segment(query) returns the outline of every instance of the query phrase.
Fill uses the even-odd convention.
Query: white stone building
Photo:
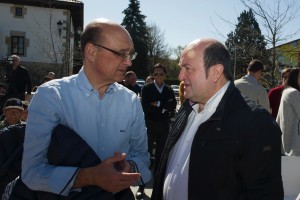
[[[3,60],[11,55],[15,54],[19,56],[21,61],[21,65],[25,66],[29,71],[31,75],[33,83],[36,85],[40,84],[43,78],[50,71],[54,71],[57,77],[61,77],[76,73],[81,65],[80,46],[80,36],[83,26],[83,11],[84,5],[81,1],[75,0],[0,0],[0,58]],[[1,67],[0,72],[0,80],[2,83],[5,73],[5,67]]]

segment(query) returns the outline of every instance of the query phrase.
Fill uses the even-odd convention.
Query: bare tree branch
[[[265,5],[266,1],[264,0],[240,0],[243,5],[250,9],[252,9],[253,13],[259,17],[261,22],[265,28],[266,34],[266,40],[272,47],[272,79],[274,83],[274,81],[276,70],[276,61],[277,53],[275,49],[276,45],[280,42],[285,41],[298,33],[300,29],[299,29],[294,32],[290,34],[283,35],[283,32],[286,25],[296,18],[300,7],[298,0],[273,0],[272,3],[268,2],[269,7]]]

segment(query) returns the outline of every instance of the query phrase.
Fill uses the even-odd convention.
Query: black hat
[[[4,106],[4,109],[12,108],[21,109],[19,110],[24,110],[23,106],[22,101],[16,98],[11,98],[7,100]]]

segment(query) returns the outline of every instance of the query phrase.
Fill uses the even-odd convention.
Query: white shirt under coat
[[[188,200],[188,181],[189,167],[190,151],[192,142],[196,132],[201,124],[210,118],[215,111],[230,83],[229,80],[215,95],[211,97],[205,105],[203,110],[200,112],[198,112],[199,108],[199,104],[194,104],[193,109],[188,118],[187,124],[181,136],[175,145],[170,154],[167,166],[164,184],[163,193],[163,200]]]

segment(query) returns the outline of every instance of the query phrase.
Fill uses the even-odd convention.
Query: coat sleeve
[[[252,122],[251,127],[245,139],[245,144],[243,152],[240,158],[238,169],[238,175],[241,181],[241,190],[246,199],[257,200],[257,199],[272,200],[276,199],[281,200],[283,199],[283,189],[281,173],[281,131],[277,124],[272,118],[270,114],[263,110],[258,112],[254,112],[252,118],[248,119]]]

